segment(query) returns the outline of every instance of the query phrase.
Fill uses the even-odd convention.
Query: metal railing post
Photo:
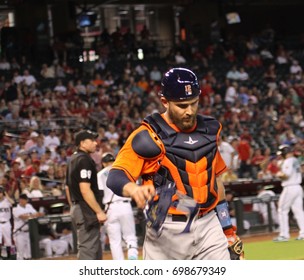
[[[270,200],[266,202],[267,207],[268,219],[268,226],[269,232],[272,232],[273,230],[273,221],[271,207],[271,200]]]
[[[237,198],[236,198],[232,201],[234,202],[235,210],[236,219],[237,227],[237,234],[240,235],[241,235],[245,233],[244,224],[244,214],[243,203],[241,199]]]
[[[38,222],[36,218],[34,219],[29,219],[28,221],[30,238],[31,246],[31,250],[32,258],[35,259],[39,259],[41,256],[40,257],[39,239]]]

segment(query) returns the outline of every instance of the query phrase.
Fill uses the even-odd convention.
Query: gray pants
[[[147,227],[143,251],[144,259],[149,260],[219,260],[230,260],[230,255],[228,249],[228,242],[217,217],[214,210],[205,216],[199,219],[194,218],[190,228],[190,232],[184,233],[180,233],[185,229],[187,222],[183,221],[173,221],[172,216],[168,215],[164,223],[160,236],[157,236],[155,231]]]
[[[84,218],[80,206],[77,204],[72,206],[71,211],[71,216],[73,224],[76,226],[77,232],[77,238],[78,254],[77,256],[79,260],[98,260],[102,259],[102,249],[100,239],[100,226],[93,227],[89,230],[85,229]]]

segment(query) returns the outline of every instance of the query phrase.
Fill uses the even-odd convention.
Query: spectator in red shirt
[[[280,170],[280,167],[279,169],[277,158],[274,156],[272,157],[270,157],[270,161],[267,166],[267,171],[270,171],[271,174],[274,178],[277,173],[277,172],[281,171]]]
[[[243,130],[243,132],[240,136],[241,139],[246,139],[250,144],[252,140],[252,137],[247,127],[246,126]]]
[[[21,178],[21,176],[23,173],[21,169],[20,168],[21,165],[20,162],[21,161],[15,160],[11,163],[11,170],[14,174],[14,177],[17,179]]]
[[[231,48],[229,48],[225,53],[224,55],[225,57],[228,61],[228,62],[233,63],[235,63],[237,59],[235,53],[235,51]]]
[[[39,173],[40,171],[40,161],[38,159],[34,159],[32,162],[32,164],[27,167],[24,172],[24,176],[29,177],[30,177]]]
[[[244,66],[248,68],[256,67],[260,67],[262,66],[262,62],[261,58],[259,54],[247,54],[244,61]]]
[[[254,150],[253,154],[252,161],[251,159],[252,168],[254,179],[258,178],[257,177],[258,172],[261,170],[261,164],[265,161],[265,157],[262,153],[262,149],[259,147],[258,147]]]
[[[216,77],[214,75],[213,71],[210,70],[209,69],[203,79],[204,80],[205,80],[211,84],[211,86],[215,86],[217,82]]]
[[[216,49],[216,44],[210,44],[206,47],[205,52],[205,54],[208,59],[210,60],[212,59]]]
[[[208,80],[204,79],[202,81],[201,88],[200,103],[203,105],[207,105],[205,104],[204,103],[204,99],[205,101],[207,97],[208,103],[209,105],[210,103],[211,97],[214,93],[214,89],[213,89],[211,84]]]
[[[247,176],[253,177],[252,167],[251,162],[252,154],[253,152],[248,140],[246,139],[248,138],[241,137],[237,149],[240,161],[240,166],[238,171],[239,173],[239,178],[248,178]]]

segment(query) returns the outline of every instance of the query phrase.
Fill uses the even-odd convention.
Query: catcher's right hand
[[[240,236],[237,236],[233,228],[228,228],[230,229],[226,229],[224,232],[227,238],[229,246],[228,248],[230,255],[231,260],[244,260],[244,252],[243,243],[239,237]]]
[[[153,185],[142,185],[140,186],[135,183],[131,182],[129,182],[124,186],[123,191],[123,196],[130,197],[136,202],[138,208],[142,209],[145,208],[146,202],[151,200],[155,194],[155,189]]]

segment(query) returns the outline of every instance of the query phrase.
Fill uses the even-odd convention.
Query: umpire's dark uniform
[[[72,204],[71,211],[71,216],[73,224],[77,227],[78,259],[87,260],[94,260],[102,258],[102,252],[100,238],[100,224],[98,221],[95,213],[85,201],[81,193],[79,184],[83,182],[90,184],[90,187],[95,196],[96,201],[100,203],[102,200],[102,196],[98,188],[97,179],[97,172],[95,163],[88,153],[78,149],[71,157],[67,168],[66,183],[69,188],[70,196]]]

